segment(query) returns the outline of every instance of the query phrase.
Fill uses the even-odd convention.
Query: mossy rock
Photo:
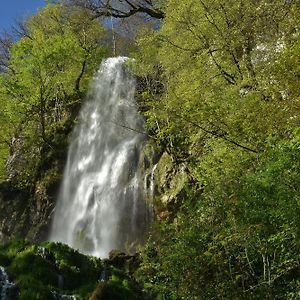
[[[125,285],[118,281],[112,281],[114,280],[107,282],[101,282],[93,293],[90,299],[91,300],[136,300],[141,299],[136,296],[133,290]]]
[[[186,192],[185,190],[189,183],[188,175],[186,171],[186,167],[183,163],[179,164],[175,163],[172,158],[169,154],[165,152],[161,157],[158,163],[154,173],[154,178],[156,179],[156,183],[158,187],[158,192],[154,199],[156,215],[159,219],[165,219],[172,216],[182,204],[184,200]]]
[[[5,266],[6,270],[10,277],[17,285],[20,291],[20,299],[53,299],[52,291],[56,291],[60,294],[79,294],[84,298],[90,296],[96,285],[101,273],[101,263],[100,259],[85,256],[63,244],[46,242],[43,246],[33,245],[26,241],[16,241],[0,246],[0,259],[1,265]],[[63,277],[63,286],[59,286],[59,276]]]
[[[118,250],[112,250],[111,252],[110,250],[108,264],[118,269],[128,273],[134,273],[134,272],[139,266],[140,262],[140,258],[138,254],[130,255],[124,253]]]
[[[57,273],[56,266],[52,263],[48,261],[40,256],[36,254],[35,246],[33,246],[19,253],[18,253],[8,268],[9,273],[15,278],[19,277],[21,273],[22,274],[30,274],[31,278],[38,280],[42,279],[43,284],[47,285],[56,286],[57,284]]]
[[[0,245],[0,253],[10,258],[14,258],[17,254],[18,253],[24,250],[28,247],[30,246],[30,242],[26,240],[12,240],[8,243],[7,243]]]
[[[125,268],[122,264],[123,270],[115,268],[110,260],[102,261],[98,258],[84,255],[66,245],[59,243],[45,242],[40,246],[31,244],[27,241],[19,240],[4,245],[0,245],[0,265],[3,265],[9,276],[10,280],[15,283],[19,291],[19,299],[28,300],[41,299],[45,300],[54,298],[54,294],[61,295],[76,295],[76,299],[89,299],[94,291],[95,297],[100,297],[102,289],[108,295],[106,299],[140,299],[138,289],[135,282],[128,275],[129,271],[125,260]],[[104,268],[108,275],[105,282],[100,285],[99,289],[95,290]]]
[[[156,169],[157,181],[158,185],[160,188],[160,192],[163,192],[163,190],[167,189],[170,176],[173,172],[174,168],[174,165],[171,156],[165,152],[161,157],[159,161]]]
[[[72,290],[78,288],[79,286],[86,285],[90,284],[92,282],[96,282],[100,277],[102,266],[101,260],[93,257],[86,256],[71,248],[66,245],[59,243],[50,243],[48,242],[43,244],[49,251],[53,252],[55,259],[56,266],[57,266],[61,275],[63,275],[65,288]]]
[[[25,275],[20,275],[16,281],[16,283],[20,290],[19,299],[22,300],[39,300],[43,299],[44,300],[53,299],[53,295],[52,295],[50,287],[49,287],[42,282],[34,278],[33,278],[32,274],[27,274],[29,275],[23,274]]]

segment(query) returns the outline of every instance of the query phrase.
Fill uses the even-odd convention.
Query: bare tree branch
[[[229,138],[227,133],[223,132],[220,132],[208,129],[195,122],[191,120],[186,119],[185,117],[173,110],[171,110],[172,115],[183,120],[185,122],[197,128],[198,128],[208,134],[220,139],[224,140],[229,143],[234,145],[237,147],[250,152],[254,153],[258,153],[258,151],[254,149],[244,145],[240,144],[240,143]]]
[[[66,4],[73,5],[87,9],[91,11],[93,15],[93,18],[105,17],[126,18],[136,14],[145,14],[153,18],[158,19],[162,19],[165,17],[165,13],[160,9],[154,6],[153,1],[147,0],[110,0],[105,1],[95,0],[65,0]]]
[[[8,33],[4,32],[0,35],[0,71],[5,71],[10,68],[9,67],[10,51],[10,50],[12,46],[13,42],[12,38]]]

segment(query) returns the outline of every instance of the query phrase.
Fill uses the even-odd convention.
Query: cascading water
[[[78,127],[74,130],[68,154],[68,158],[61,190],[55,211],[50,240],[66,243],[84,253],[104,257],[113,249],[128,250],[141,240],[149,221],[150,208],[144,199],[138,172],[138,165],[141,145],[145,139],[143,132],[143,119],[138,115],[134,98],[135,86],[135,81],[124,69],[123,64],[126,58],[122,57],[110,58],[103,62],[92,85],[92,91],[81,111]]]
[[[0,300],[5,300],[16,299],[16,287],[14,283],[10,282],[7,274],[5,270],[1,265],[0,267]]]

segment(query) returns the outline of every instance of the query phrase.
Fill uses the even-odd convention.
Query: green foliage
[[[20,274],[29,274],[30,272],[30,277],[35,279],[38,281],[42,279],[43,284],[55,286],[57,283],[57,277],[55,265],[49,261],[45,261],[41,256],[37,255],[38,250],[38,246],[32,246],[18,253],[14,258],[8,269],[10,273],[14,277],[20,276]]]
[[[112,275],[112,279],[108,282],[103,282],[99,283],[97,287],[91,297],[91,300],[102,299],[127,300],[131,300],[140,299],[135,293],[134,288],[127,279],[120,280],[120,278],[114,275]]]
[[[54,132],[72,117],[72,109],[82,94],[86,92],[89,80],[102,59],[107,54],[107,48],[103,42],[105,31],[98,21],[91,19],[88,12],[59,4],[49,4],[25,23],[26,34],[11,47],[9,65],[6,71],[0,75],[0,102],[3,108],[0,115],[0,158],[2,170],[10,147],[10,151],[15,151],[15,147],[22,148],[23,156],[27,171],[19,170],[22,175],[19,181],[25,181],[32,177],[37,166],[33,163],[38,161],[40,154],[38,150],[45,144],[52,146],[52,137]],[[21,145],[14,145],[11,141],[13,136]],[[34,161],[32,155],[36,156]]]
[[[157,210],[169,209],[169,220],[161,220],[153,226],[152,235],[142,251],[143,263],[134,275],[152,299],[298,299],[300,287],[300,174],[299,94],[300,12],[299,1],[251,1],[166,0],[157,2],[158,7],[164,9],[166,17],[155,31],[143,25],[134,49],[135,60],[128,62],[139,77],[138,99],[147,122],[147,128],[162,156],[160,163],[167,166],[170,179],[168,189],[158,187],[158,192],[171,194],[177,205],[162,205],[162,194],[155,198]],[[20,171],[23,182],[28,183],[37,169],[52,165],[53,157],[64,156],[63,150],[67,142],[65,138],[76,113],[81,96],[86,90],[88,80],[106,51],[100,42],[104,31],[97,21],[92,21],[87,12],[58,5],[50,5],[26,22],[27,34],[11,48],[10,70],[0,75],[0,102],[3,109],[0,113],[0,160],[3,168],[12,136],[20,138],[26,170]],[[22,241],[0,247],[0,261],[15,278],[24,299],[47,298],[51,289],[59,290],[54,280],[58,274],[64,275],[66,292],[88,297],[96,285],[103,263],[99,260],[84,256],[64,245],[49,243],[43,244],[53,255],[53,259],[40,257],[39,248]],[[98,285],[91,299],[138,299],[136,287],[124,273],[109,267],[110,279]],[[58,178],[58,168],[46,172],[42,185],[46,190],[54,177]],[[172,169],[183,165],[185,174],[177,178]],[[157,168],[158,180],[166,182]]]
[[[4,181],[6,177],[5,166],[6,160],[9,154],[8,147],[4,144],[5,145],[0,145],[0,177],[0,182]]]
[[[299,106],[299,3],[276,1],[197,1],[193,0],[171,1],[166,0],[165,7],[166,16],[158,30],[141,32],[134,55],[136,59],[133,68],[140,79],[142,87],[138,94],[150,132],[161,149],[172,156],[172,162],[176,164],[184,163],[192,180],[185,182],[186,191],[180,207],[171,212],[175,217],[154,226],[151,238],[143,251],[143,263],[136,275],[152,297],[159,299],[297,299],[299,291],[300,266],[299,247],[300,233],[299,212],[300,187],[299,162]]]
[[[137,73],[148,77],[149,89],[140,96],[150,109],[146,113],[149,128],[155,131],[160,141],[169,143],[181,150],[185,147],[185,152],[194,152],[195,157],[201,155],[201,146],[209,137],[218,137],[235,147],[245,146],[253,150],[259,151],[264,148],[266,138],[276,130],[278,135],[284,135],[297,123],[296,104],[299,99],[297,92],[297,64],[291,64],[297,60],[298,30],[293,29],[298,22],[297,4],[284,4],[280,1],[276,1],[270,6],[265,1],[236,3],[236,1],[220,2],[187,0],[185,1],[166,1],[166,17],[159,31],[142,33],[138,43],[139,48],[136,53]],[[154,76],[164,86],[159,98],[153,91],[158,88],[150,77]],[[157,67],[163,70],[163,77],[157,75]],[[287,70],[289,77],[282,80],[286,73]],[[288,80],[290,89],[286,88]]]
[[[99,278],[101,273],[102,264],[100,260],[96,258],[88,257],[83,255],[71,248],[66,245],[59,243],[45,243],[46,248],[53,252],[54,254],[56,265],[60,270],[62,274],[65,278],[65,288],[71,290],[76,289],[81,286],[86,286],[92,282],[96,282]]]
[[[42,282],[36,279],[30,275],[20,275],[17,281],[17,285],[21,287],[21,290],[19,295],[19,299],[23,300],[34,299],[52,299],[53,297],[51,291],[48,287],[44,286]]]
[[[190,193],[190,202],[186,202],[177,214],[176,222],[163,224],[158,228],[159,240],[152,239],[144,250],[142,267],[138,272],[138,276],[150,293],[161,295],[165,299],[217,299],[221,298],[252,299],[296,299],[300,282],[300,246],[299,242],[300,228],[299,220],[300,206],[299,144],[299,135],[297,132],[291,141],[279,143],[276,147],[271,140],[268,149],[258,157],[258,164],[254,169],[252,160],[245,162],[238,168],[225,173],[221,171],[216,162],[220,164],[221,156],[214,156],[208,169],[205,162],[198,177],[203,177],[206,170],[204,191],[197,203]],[[222,167],[226,169],[227,162],[223,162]],[[220,170],[218,175],[210,170]]]
[[[89,299],[93,291],[97,295],[101,286],[105,286],[106,293],[110,299],[126,299],[130,300],[139,299],[139,291],[128,275],[122,271],[109,265],[109,261],[101,261],[99,258],[86,256],[63,244],[59,243],[45,242],[40,246],[31,244],[27,241],[21,240],[17,240],[0,246],[0,265],[4,266],[10,277],[17,285],[20,299],[53,299],[53,292],[70,295],[76,295],[77,299]],[[100,276],[104,266],[108,276],[107,281],[99,283]],[[59,286],[58,276],[62,277],[63,286]]]
[[[114,299],[118,300],[127,299],[129,300],[133,298],[127,298],[126,292],[124,296],[124,294],[122,290],[120,292],[119,287],[116,283],[107,284],[105,283],[100,283],[97,287],[93,294],[91,298],[92,300],[101,299]]]
[[[26,240],[13,240],[9,243],[1,245],[0,246],[0,253],[10,258],[12,258],[16,256],[17,254],[18,253],[22,251],[31,244]]]

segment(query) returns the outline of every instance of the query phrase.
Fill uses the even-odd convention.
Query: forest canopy
[[[50,136],[55,127],[59,127],[69,116],[71,107],[77,99],[76,94],[85,93],[90,79],[102,59],[108,51],[108,47],[104,44],[105,28],[96,20],[92,20],[88,11],[60,5],[48,5],[36,15],[30,18],[22,25],[20,38],[8,48],[9,58],[0,76],[0,84],[1,94],[0,99],[2,108],[0,118],[1,144],[1,172],[3,177],[5,158],[8,151],[13,151],[14,143],[21,142],[27,144],[29,148],[34,144],[52,143]]]
[[[296,299],[299,295],[299,224],[300,207],[299,174],[299,81],[300,2],[296,1],[200,1],[191,0],[179,1],[164,1],[165,15],[159,30],[145,30],[139,34],[134,55],[136,60],[135,71],[144,79],[145,87],[140,96],[145,107],[148,129],[157,141],[173,158],[179,168],[187,168],[190,180],[186,185],[186,195],[173,217],[154,230],[153,235],[144,251],[144,263],[140,273],[149,291],[166,299]]]

